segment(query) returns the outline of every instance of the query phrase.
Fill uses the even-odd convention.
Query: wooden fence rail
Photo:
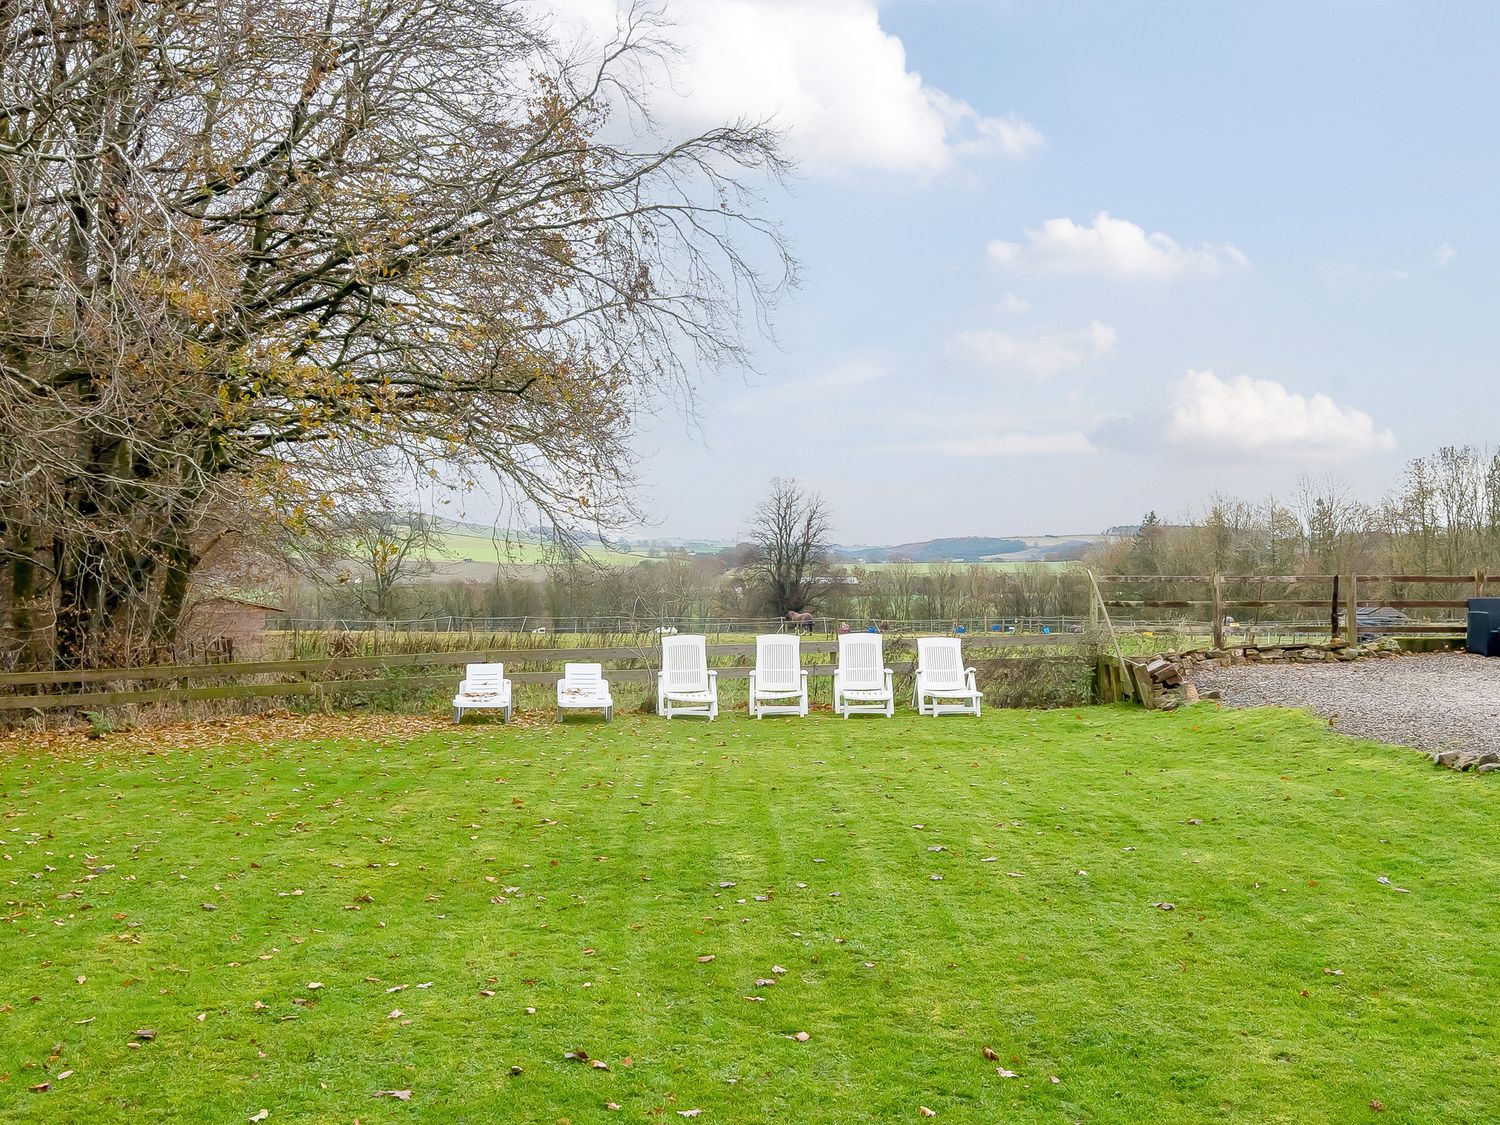
[[[266,661],[196,665],[158,665],[129,668],[0,674],[0,713],[31,710],[94,709],[140,704],[305,696],[323,698],[333,694],[412,688],[457,687],[457,665],[497,661],[511,665],[555,664],[554,670],[506,670],[513,684],[555,684],[564,662],[635,663],[643,666],[609,668],[606,675],[613,682],[649,682],[655,679],[659,645],[637,647],[545,648],[418,653],[285,661]],[[1065,645],[1078,639],[1066,634],[975,634],[964,637],[967,649],[1004,650]],[[108,690],[17,693],[14,688],[129,683],[134,681],[169,685]],[[708,644],[709,660],[754,658],[755,644]],[[254,676],[287,676],[299,678],[269,683],[214,683],[180,687],[184,681],[241,679]],[[837,641],[803,641],[802,654],[829,656],[837,651]],[[832,662],[803,662],[811,678],[832,676]],[[749,666],[716,668],[721,679],[732,681],[748,677]],[[398,676],[339,678],[339,674],[364,671],[401,672]],[[912,671],[912,661],[891,661],[892,670],[904,674]]]
[[[1360,598],[1361,588],[1376,585],[1469,585],[1474,596],[1483,596],[1488,584],[1500,582],[1500,576],[1479,572],[1468,575],[1294,575],[1288,576],[1230,575],[1095,575],[1096,587],[1161,583],[1199,583],[1210,587],[1211,598],[1152,598],[1108,597],[1100,590],[1096,600],[1102,608],[1207,610],[1215,647],[1224,646],[1225,612],[1230,609],[1328,609],[1328,633],[1334,641],[1342,636],[1351,643],[1361,634],[1462,634],[1464,626],[1459,622],[1428,622],[1414,621],[1385,625],[1358,621],[1358,610],[1367,607],[1424,610],[1461,610],[1467,607],[1466,599],[1401,597]],[[1327,584],[1332,592],[1324,598],[1264,596],[1267,584]],[[1224,589],[1229,584],[1257,586],[1255,594],[1237,595]],[[1322,627],[1293,622],[1285,627],[1293,632],[1319,631]]]

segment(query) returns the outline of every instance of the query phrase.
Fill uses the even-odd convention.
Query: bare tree
[[[400,592],[421,576],[432,571],[431,552],[437,544],[437,527],[431,518],[420,512],[361,511],[348,516],[334,539],[344,563],[337,572],[338,581],[349,589],[361,610],[372,617],[386,619],[395,616]]]
[[[624,516],[632,420],[664,398],[685,399],[701,366],[741,361],[746,318],[764,312],[792,271],[777,231],[758,216],[758,188],[784,171],[775,133],[745,122],[664,141],[637,100],[647,58],[666,49],[651,15],[635,9],[596,58],[558,48],[525,0],[15,0],[0,7],[0,577],[11,658],[68,666],[125,659],[175,629],[204,549],[245,508],[297,525],[317,523],[353,479],[403,469],[496,477],[511,500],[563,527]]]
[[[826,562],[831,532],[827,510],[822,497],[789,478],[774,478],[771,483],[771,494],[755,508],[748,534],[754,553],[749,568],[761,589],[763,605],[777,616],[784,616],[788,611],[804,611],[817,602],[816,578],[820,576]]]

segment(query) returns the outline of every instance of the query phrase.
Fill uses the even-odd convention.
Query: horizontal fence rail
[[[1364,596],[1372,586],[1395,587],[1433,585],[1468,586],[1473,596],[1483,596],[1489,584],[1500,582],[1500,575],[1481,572],[1465,575],[1362,574],[1346,575],[1094,575],[1097,609],[1208,611],[1208,620],[1201,624],[1213,633],[1215,647],[1223,647],[1228,629],[1238,633],[1246,629],[1282,634],[1326,633],[1334,642],[1342,638],[1351,643],[1364,635],[1462,635],[1466,625],[1461,621],[1408,620],[1387,622],[1359,618],[1361,611],[1385,609],[1422,612],[1466,609],[1467,599],[1453,597],[1441,598],[1408,596],[1394,593],[1380,597]],[[1325,610],[1324,624],[1311,624],[1305,621],[1231,622],[1226,619],[1229,610],[1278,610]],[[1207,587],[1210,596],[1148,597],[1129,596],[1131,591],[1115,593],[1112,588],[1149,586],[1155,584],[1196,585]],[[1279,597],[1268,595],[1267,586],[1324,585],[1330,592],[1322,598],[1308,597],[1307,592]]]
[[[608,668],[605,675],[613,682],[649,682],[655,678],[660,645],[499,649],[191,665],[159,665],[114,669],[8,673],[0,674],[0,712],[114,707],[140,704],[327,695],[404,688],[456,687],[461,664],[492,662],[523,665],[552,664],[553,670],[506,671],[514,684],[551,685],[559,679],[564,662],[631,663],[641,666]],[[1078,642],[1077,634],[987,634],[963,637],[968,651],[1044,648]],[[708,644],[707,655],[711,659],[753,659],[757,648],[753,643]],[[16,688],[56,688],[61,685],[96,685],[119,683],[167,685],[108,690],[15,692]],[[801,645],[802,654],[828,657],[837,652],[837,640],[804,640]],[[184,682],[271,676],[300,677],[269,683],[215,683],[181,687]],[[803,661],[810,678],[833,676],[833,662]],[[750,666],[716,668],[720,678],[729,681],[747,678]],[[398,676],[338,678],[341,673],[398,672]],[[893,671],[904,674],[913,670],[910,659],[888,662]],[[897,644],[908,638],[891,637]]]

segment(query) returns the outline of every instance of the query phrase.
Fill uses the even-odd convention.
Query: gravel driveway
[[[1193,671],[1192,682],[1200,689],[1219,688],[1225,705],[1238,707],[1268,705],[1304,708],[1334,720],[1335,728],[1348,734],[1430,750],[1500,751],[1500,660],[1455,652],[1335,664],[1256,664],[1231,667],[1201,666]]]

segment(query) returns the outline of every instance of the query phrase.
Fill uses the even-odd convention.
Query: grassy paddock
[[[951,718],[665,721],[646,717],[450,727],[402,716],[205,725],[90,742],[56,737],[6,742],[0,752],[0,965],[0,1119],[29,1121],[208,1120],[439,1122],[671,1121],[688,1109],[716,1122],[918,1120],[920,1105],[960,1122],[1487,1121],[1500,1101],[1500,928],[1495,925],[1494,783],[1431,768],[1415,753],[1347,740],[1301,713],[1091,709]],[[564,1058],[581,1048],[608,1070]]]

